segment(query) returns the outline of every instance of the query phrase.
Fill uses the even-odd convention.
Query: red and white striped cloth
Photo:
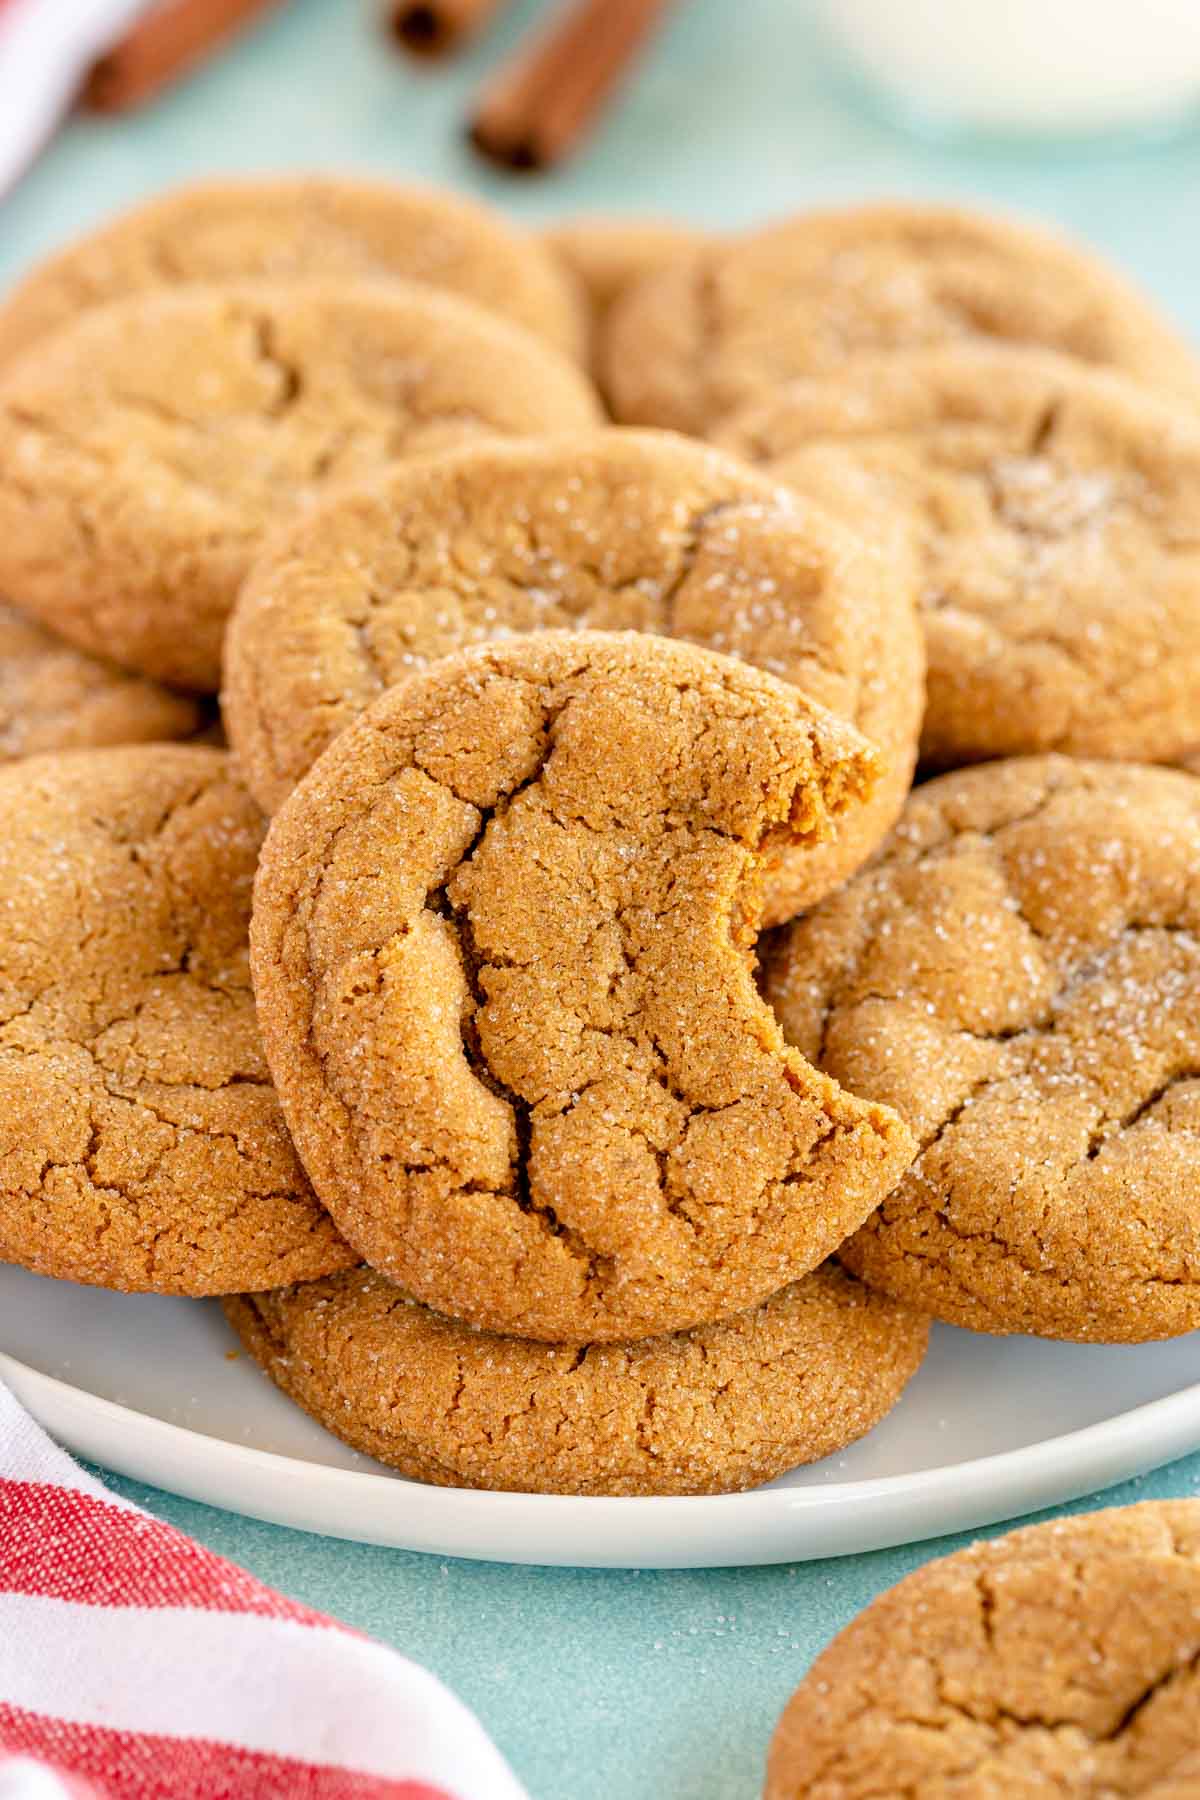
[[[0,196],[17,180],[52,135],[92,62],[119,38],[127,25],[145,8],[148,0],[0,0]]]
[[[105,1489],[52,1444],[0,1382],[0,1800],[306,1800],[526,1800],[522,1789],[473,1715],[433,1675],[384,1646],[278,1594],[245,1572]]]

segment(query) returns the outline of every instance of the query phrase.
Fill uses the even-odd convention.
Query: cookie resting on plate
[[[883,754],[884,768],[871,798],[844,819],[827,845],[774,848],[765,890],[765,920],[779,923],[833,888],[864,861],[893,824],[911,784],[923,701],[923,651],[911,563],[849,537],[825,516],[832,481],[808,505],[721,453],[671,434],[609,431],[549,440],[483,445],[394,469],[368,484],[343,490],[275,540],[251,571],[236,604],[226,643],[224,713],[245,776],[259,803],[272,812],[340,730],[388,686],[456,649],[537,629],[634,628],[690,641],[764,667],[855,725]],[[836,495],[856,497],[853,483],[839,478]]]
[[[690,1494],[740,1491],[838,1451],[870,1430],[893,1406],[924,1357],[928,1320],[862,1286],[834,1264],[827,1264],[748,1312],[720,1324],[639,1342],[574,1348],[499,1336],[438,1316],[366,1268],[272,1293],[226,1300],[225,1312],[244,1345],[281,1389],[336,1435],[413,1479],[441,1485],[574,1494]]]
[[[788,1049],[753,980],[765,847],[816,842],[871,789],[878,759],[856,732],[769,675],[693,646],[640,633],[540,632],[448,657],[391,689],[339,735],[274,818],[256,878],[251,953],[260,1027],[282,1103],[314,1186],[366,1261],[435,1309],[498,1332],[578,1343],[653,1335],[740,1312],[818,1266],[869,1213],[908,1164],[912,1140],[894,1112],[857,1100]]]
[[[251,886],[264,823],[221,751],[161,744],[30,757],[0,769],[0,1174],[0,1258],[44,1275],[121,1290],[203,1295],[269,1287],[342,1269],[355,1260],[315,1198],[295,1157],[263,1058],[249,982],[247,936]]]
[[[552,255],[489,208],[450,192],[343,176],[302,175],[205,182],[174,188],[114,217],[35,265],[0,305],[0,366],[93,307],[166,288],[260,278],[276,282],[330,279],[375,281],[394,277],[453,293],[505,316],[569,354],[581,357],[586,334],[584,310]]]
[[[765,987],[790,1041],[851,1089],[897,1108],[921,1144],[913,1166],[840,1255],[865,1280],[937,1317],[975,1329],[1087,1341],[1139,1342],[1200,1328],[1200,780],[1183,772],[1137,765],[1042,758],[993,763],[938,778],[918,788],[874,865],[775,939],[767,953]]]
[[[189,738],[204,727],[203,710],[194,696],[175,692],[75,648],[0,600],[0,763],[48,751]]]
[[[169,289],[144,293],[83,314],[0,373],[0,593],[79,647],[161,680],[208,692],[218,687],[224,625],[240,581],[266,535],[339,483],[473,438],[583,429],[599,420],[597,397],[574,365],[506,320],[455,296],[396,282],[315,282]]]
[[[894,203],[807,212],[709,245],[640,282],[621,298],[607,321],[600,360],[603,384],[618,420],[709,435],[740,408],[771,398],[783,383],[800,376],[841,375],[859,356],[959,341],[1003,341],[1055,349],[1091,364],[1112,366],[1179,399],[1200,400],[1200,362],[1188,344],[1135,286],[1089,252],[1033,224],[949,207]]]
[[[850,459],[916,560],[915,583],[928,649],[928,694],[920,744],[923,763],[951,767],[1003,755],[1048,751],[1171,762],[1196,745],[1200,721],[1200,429],[1196,412],[1119,375],[1042,351],[987,345],[961,345],[859,361],[835,378],[797,382],[720,433],[726,446],[827,505],[837,494],[826,465],[834,452]]]

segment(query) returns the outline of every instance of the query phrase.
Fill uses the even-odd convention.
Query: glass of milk
[[[1200,106],[1200,0],[815,0],[830,33],[865,78],[901,110],[927,126],[1005,134],[1086,134],[1118,129],[1144,130],[1174,125]]]

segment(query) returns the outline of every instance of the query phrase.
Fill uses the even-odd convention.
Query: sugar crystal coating
[[[834,378],[798,382],[720,433],[725,445],[811,493],[814,469],[835,450],[852,463],[910,541],[930,666],[920,755],[926,764],[952,767],[1000,755],[1048,751],[1170,762],[1195,746],[1200,725],[1200,429],[1196,412],[1119,375],[1039,350],[974,344],[864,358]]]
[[[870,1604],[818,1658],[783,1713],[770,1748],[764,1800],[870,1800],[881,1794],[1008,1799],[1105,1800],[1117,1795],[1153,1800],[1190,1800],[1200,1782],[1200,1501],[1178,1500],[1112,1509],[1027,1528],[929,1563]]]
[[[580,307],[550,255],[492,210],[460,195],[356,178],[305,175],[196,183],[171,190],[117,216],[36,265],[0,306],[0,365],[7,364],[30,345],[89,309],[157,289],[252,278],[279,281],[337,278],[371,281],[389,277],[418,282],[486,306],[545,339],[564,353],[581,355],[584,333]]]
[[[866,1288],[829,1263],[752,1310],[721,1324],[635,1343],[570,1347],[502,1337],[433,1314],[368,1269],[226,1303],[226,1314],[245,1345],[280,1388],[345,1441],[417,1480],[443,1485],[585,1494],[679,1494],[738,1491],[830,1454],[861,1436],[891,1409],[923,1358],[928,1321]]]
[[[1077,1340],[1143,1341],[1200,1327],[1200,779],[1165,769],[1047,758],[1000,762],[938,778],[917,789],[888,844],[872,867],[775,940],[766,958],[766,988],[790,1041],[852,1089],[898,1108],[922,1146],[917,1161],[841,1255],[872,1284],[951,1322],[993,1332],[1019,1331]]]
[[[765,842],[820,842],[836,815],[869,790],[876,760],[855,732],[768,675],[691,646],[636,633],[538,633],[452,656],[389,691],[339,736],[275,817],[259,867],[251,937],[255,986],[267,1055],[309,1176],[346,1233],[373,1266],[437,1309],[497,1331],[575,1342],[644,1336],[740,1311],[816,1266],[864,1218],[908,1161],[909,1135],[889,1111],[859,1102],[789,1052],[754,986],[752,963]]]
[[[346,489],[276,539],[254,566],[240,595],[226,640],[224,712],[246,778],[263,807],[272,812],[337,733],[385,688],[456,649],[537,629],[633,628],[688,640],[762,666],[853,723],[882,751],[885,767],[874,793],[822,848],[775,849],[764,901],[768,923],[791,917],[857,868],[894,822],[911,781],[923,696],[923,654],[910,557],[852,539],[821,511],[714,450],[667,434],[611,431],[537,441],[480,445],[394,469],[368,484]],[[862,516],[861,492],[841,474],[815,495],[822,508],[846,496]]]
[[[240,581],[266,535],[336,484],[476,437],[586,428],[599,418],[596,396],[575,366],[508,321],[448,294],[402,283],[317,281],[190,286],[140,294],[85,313],[5,367],[0,377],[0,592],[78,646],[161,680],[205,691],[218,687],[223,629]]]
[[[53,1277],[115,1288],[198,1295],[272,1286],[341,1269],[354,1259],[317,1202],[296,1160],[265,1065],[249,982],[247,937],[250,891],[264,823],[221,751],[182,745],[156,745],[33,756],[0,769],[0,828],[5,846],[0,899],[0,1257]]]
[[[740,408],[768,398],[793,377],[841,373],[859,356],[958,341],[1004,341],[1055,349],[1092,364],[1112,366],[1181,398],[1200,398],[1200,361],[1153,304],[1111,267],[1060,237],[1023,222],[946,207],[894,203],[807,212],[713,244],[641,282],[619,301],[607,325],[601,359],[603,383],[621,422],[667,426],[705,436]]]

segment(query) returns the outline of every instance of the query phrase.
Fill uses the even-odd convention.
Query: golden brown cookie
[[[583,355],[585,330],[578,299],[551,255],[492,210],[460,195],[344,176],[286,176],[203,183],[170,190],[110,220],[34,267],[0,307],[0,365],[6,365],[30,345],[90,308],[161,288],[261,278],[279,282],[315,278],[418,281],[489,307],[575,357]]]
[[[0,763],[44,751],[186,738],[202,726],[201,710],[193,697],[174,692],[75,649],[0,600]]]
[[[829,1263],[747,1313],[688,1332],[631,1343],[572,1348],[481,1332],[433,1313],[368,1269],[225,1303],[226,1315],[245,1346],[280,1388],[335,1435],[416,1480],[444,1486],[578,1494],[696,1494],[745,1490],[828,1455],[863,1436],[889,1412],[924,1358],[929,1321],[866,1288]]]
[[[824,1650],[784,1710],[770,1748],[764,1800],[875,1800],[879,1796],[919,1796],[921,1800],[1195,1800],[1200,1782],[1200,1501],[1150,1502],[1030,1527],[925,1565],[875,1600]]]
[[[893,824],[911,783],[923,700],[923,652],[910,569],[860,548],[820,514],[729,458],[673,435],[611,431],[574,439],[480,446],[391,471],[368,486],[345,490],[276,540],[252,570],[235,609],[226,643],[224,711],[246,780],[262,806],[273,812],[328,743],[383,689],[440,656],[471,644],[540,628],[633,628],[681,637],[764,667],[855,724],[883,753],[886,768],[870,801],[851,815],[828,845],[778,851],[767,885],[766,921],[778,923],[830,890],[863,862]]]
[[[266,534],[331,487],[388,464],[483,436],[586,428],[599,417],[595,396],[575,367],[504,320],[450,296],[401,284],[315,284],[193,288],[141,296],[85,314],[9,369],[0,383],[0,590],[76,644],[163,680],[206,690],[218,686],[223,626],[241,578]]]
[[[840,1253],[850,1268],[883,1291],[953,1323],[991,1332],[1023,1332],[1082,1341],[1144,1341],[1200,1328],[1200,781],[1179,771],[1044,757],[1000,762],[944,776],[917,788],[884,851],[849,886],[779,935],[766,956],[766,989],[790,1042],[853,1091],[898,1108],[922,1145],[917,1160],[879,1210]]]
[[[835,378],[797,382],[767,405],[743,415],[721,434],[725,445],[811,493],[813,467],[833,449],[857,459],[861,475],[906,524],[915,555],[929,661],[922,757],[932,765],[951,766],[1002,755],[1060,749],[1076,754],[1171,761],[1196,743],[1200,720],[1200,425],[1195,414],[1124,378],[1050,353],[1002,346],[959,345],[859,361]]]
[[[816,1266],[857,1226],[908,1164],[912,1140],[893,1113],[855,1100],[789,1050],[755,988],[752,961],[764,845],[822,841],[833,819],[869,792],[877,758],[855,731],[774,678],[710,651],[644,634],[541,632],[448,657],[390,689],[338,737],[275,816],[259,867],[252,930],[252,968],[265,1047],[296,1144],[317,1190],[365,1259],[429,1306],[489,1329],[572,1343],[653,1335],[742,1311]]]
[[[597,215],[564,219],[541,229],[541,242],[565,268],[581,297],[581,304],[590,326],[594,362],[599,355],[605,321],[621,295],[650,275],[695,252],[708,243],[709,235],[698,228],[667,219]]]
[[[604,384],[618,419],[708,434],[740,407],[770,398],[782,383],[801,376],[840,375],[854,357],[964,339],[998,340],[1048,347],[1096,364],[1111,365],[1182,398],[1200,402],[1200,361],[1151,303],[1115,271],[1074,245],[1024,222],[942,207],[897,203],[802,214],[737,238],[722,240],[630,289],[611,315],[602,352]]]
[[[264,1063],[250,987],[246,944],[251,885],[264,823],[218,750],[162,744],[76,751],[25,759],[0,770],[0,1259],[55,1277],[126,1290],[206,1294],[262,1288],[333,1272],[355,1260],[316,1201],[295,1157]]]

